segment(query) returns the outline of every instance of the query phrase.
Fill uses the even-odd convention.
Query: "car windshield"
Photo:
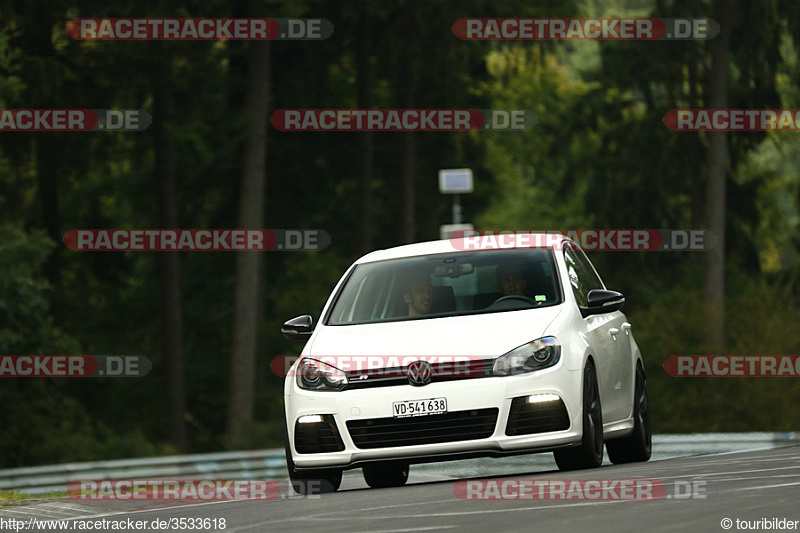
[[[339,291],[325,322],[329,325],[344,325],[409,320],[547,307],[561,303],[561,297],[552,251],[540,249],[449,253],[379,261],[357,265]]]

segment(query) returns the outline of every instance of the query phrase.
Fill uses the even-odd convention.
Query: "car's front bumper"
[[[335,392],[313,392],[300,389],[294,382],[290,386],[290,394],[285,397],[286,417],[293,461],[296,469],[333,467],[352,468],[371,461],[400,460],[413,463],[481,456],[501,455],[551,450],[575,444],[581,437],[581,406],[582,372],[569,370],[562,362],[550,369],[517,376],[480,378],[434,383],[420,387],[407,385]],[[401,426],[387,428],[387,436],[395,435],[404,444],[375,447],[374,443],[366,445],[363,438],[363,426],[375,423],[392,424],[393,403],[404,400],[419,400],[446,397],[448,413],[463,413],[463,419],[449,421],[442,417],[442,427],[438,429],[438,435],[447,434],[447,423],[457,424],[460,430],[470,423],[470,414],[496,408],[497,415],[493,426],[480,437],[426,444],[408,444]],[[513,399],[544,393],[556,394],[562,400],[566,410],[563,429],[516,435],[507,434]],[[324,418],[331,422],[343,449],[313,453],[298,453],[295,440],[298,419],[306,415],[331,415]],[[361,438],[351,433],[348,423],[362,426]],[[415,418],[416,427],[425,419],[434,420],[433,416]],[[521,400],[516,400],[514,412],[518,411]],[[484,417],[479,420],[486,427]]]

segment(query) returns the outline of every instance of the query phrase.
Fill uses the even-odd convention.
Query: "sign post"
[[[452,224],[440,226],[440,238],[447,239],[453,231],[463,229],[473,229],[473,225],[462,223],[463,217],[462,207],[460,201],[460,194],[473,193],[473,174],[471,169],[465,168],[460,169],[443,169],[439,171],[439,189],[442,194],[453,194],[452,217]]]

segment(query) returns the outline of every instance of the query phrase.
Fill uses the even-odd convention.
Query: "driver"
[[[498,290],[505,296],[512,295],[525,295],[523,291],[527,288],[527,283],[522,275],[521,268],[514,266],[504,266],[502,265],[497,267],[496,273]]]

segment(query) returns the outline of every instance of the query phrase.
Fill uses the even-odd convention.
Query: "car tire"
[[[298,495],[311,495],[323,493],[331,493],[337,490],[340,486],[342,478],[342,469],[329,469],[297,470],[294,464],[291,453],[288,436],[288,430],[285,430],[285,450],[287,469],[289,474],[291,487]]]
[[[599,467],[603,460],[603,434],[602,411],[595,369],[593,363],[589,360],[583,374],[583,384],[582,435],[581,444],[576,447],[554,450],[554,456],[558,467],[561,471],[594,468]]]
[[[645,374],[641,367],[637,365],[635,383],[633,414],[634,420],[634,430],[630,436],[620,439],[609,441],[605,444],[612,463],[617,464],[648,461],[651,457],[652,447],[652,436],[649,407],[647,395]]]
[[[364,477],[367,484],[372,488],[378,488],[395,487],[404,485],[407,481],[409,473],[409,465],[401,462],[384,462],[366,465],[362,468]]]

